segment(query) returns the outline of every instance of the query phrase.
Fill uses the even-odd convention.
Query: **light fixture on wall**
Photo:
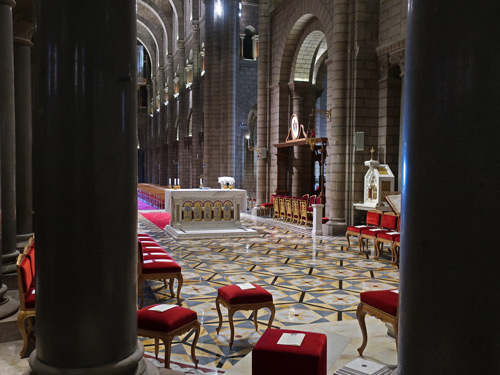
[[[252,141],[251,143],[250,136],[250,132],[246,132],[245,135],[245,139],[247,143],[247,147],[249,151],[254,151],[254,146]]]

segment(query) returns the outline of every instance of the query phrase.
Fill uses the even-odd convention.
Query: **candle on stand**
[[[202,185],[202,178],[200,178],[200,185]]]
[[[169,186],[171,186],[171,178],[169,178]]]

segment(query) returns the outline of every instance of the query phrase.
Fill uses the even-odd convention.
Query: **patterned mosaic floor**
[[[189,355],[192,338],[189,334],[176,338],[172,345],[172,368],[190,374],[222,374],[249,353],[267,326],[269,315],[267,310],[259,310],[259,333],[254,330],[252,312],[235,312],[235,340],[232,351],[229,347],[229,325],[227,321],[227,311],[222,307],[224,323],[219,336],[215,332],[218,322],[215,301],[218,287],[230,284],[248,282],[257,283],[273,294],[276,311],[273,327],[278,328],[294,325],[337,321],[354,319],[360,291],[379,290],[399,287],[399,270],[391,264],[388,250],[376,261],[367,255],[360,255],[357,250],[346,251],[347,242],[344,237],[312,237],[303,229],[296,231],[289,225],[284,228],[271,220],[243,220],[244,225],[258,231],[261,236],[253,238],[186,240],[177,241],[139,215],[138,231],[150,234],[182,267],[184,282],[181,293],[183,306],[197,311],[202,328],[196,351],[200,367],[195,372]],[[145,306],[155,303],[175,303],[161,282],[144,282]],[[154,358],[153,340],[144,339],[143,343],[149,356]],[[160,362],[162,362],[163,347],[160,347]]]

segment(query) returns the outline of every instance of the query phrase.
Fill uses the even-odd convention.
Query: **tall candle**
[[[171,184],[171,178],[169,178],[169,187]]]

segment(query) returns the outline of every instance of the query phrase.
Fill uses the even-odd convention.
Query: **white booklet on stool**
[[[300,346],[302,342],[305,337],[305,333],[283,333],[279,340],[278,340],[277,344],[282,345]]]

